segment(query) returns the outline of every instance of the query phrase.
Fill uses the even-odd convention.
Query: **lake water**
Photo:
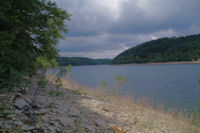
[[[116,75],[120,75],[124,77],[128,77],[129,81],[124,87],[120,89],[120,94],[134,94],[138,98],[145,97],[151,99],[155,103],[163,103],[166,107],[175,108],[173,107],[180,108],[188,108],[193,105],[197,102],[200,95],[200,90],[198,86],[198,76],[200,76],[200,64],[161,64],[157,65],[108,65],[86,66],[80,66],[72,67],[72,79],[76,81],[81,84],[92,87],[96,87],[98,85],[104,80],[111,86]]]

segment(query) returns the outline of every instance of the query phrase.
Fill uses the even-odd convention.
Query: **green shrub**
[[[64,95],[64,92],[55,90],[51,90],[50,92],[49,90],[49,95],[53,97],[56,96],[56,97]]]
[[[119,91],[119,89],[123,87],[129,80],[129,78],[121,76],[122,75],[117,75],[114,80],[114,85],[112,93],[114,96],[118,95]]]

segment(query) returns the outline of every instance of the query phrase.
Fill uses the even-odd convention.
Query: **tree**
[[[57,56],[56,44],[60,39],[65,39],[62,35],[63,32],[67,32],[66,26],[64,20],[70,20],[70,14],[60,8],[57,7],[56,3],[49,0],[1,0],[0,3],[0,88],[6,87],[11,88],[19,84],[23,79],[24,75],[28,75],[33,74],[37,71],[36,59],[39,57],[45,57],[49,62]]]
[[[157,62],[161,62],[180,61],[190,61],[197,60],[200,56],[200,34],[196,34],[198,35],[192,35],[184,37],[174,38],[161,38],[156,40],[152,40],[141,44],[127,50],[123,52],[116,57],[112,60],[111,64],[119,64],[138,63],[142,63]]]

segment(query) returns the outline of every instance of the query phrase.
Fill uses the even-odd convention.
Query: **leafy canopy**
[[[15,86],[21,80],[23,76],[29,74],[33,74],[37,69],[36,60],[45,60],[50,61],[56,57],[57,55],[56,45],[59,39],[63,39],[62,33],[67,31],[65,23],[65,20],[70,20],[70,14],[60,8],[57,7],[56,3],[49,0],[1,0],[0,3],[0,88],[4,87]],[[37,58],[41,56],[40,59]],[[13,85],[10,84],[13,83]]]

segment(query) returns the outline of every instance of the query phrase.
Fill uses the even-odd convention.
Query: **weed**
[[[118,95],[119,89],[121,88],[128,82],[129,78],[121,76],[122,75],[118,75],[116,76],[115,76],[113,85],[112,90],[112,95],[114,96]],[[105,80],[101,82],[102,89],[104,89],[108,88],[107,82]]]
[[[70,92],[74,95],[80,94],[81,93],[77,90],[73,90]]]
[[[76,118],[74,121],[75,126],[77,130],[80,130],[81,128],[81,119],[80,118]]]
[[[14,113],[13,113],[11,108],[4,104],[1,104],[0,107],[0,118],[6,119],[10,119],[11,117],[9,116],[13,116]]]
[[[67,102],[70,98],[70,96],[66,96],[66,97]]]
[[[34,118],[34,121],[40,124],[42,123],[41,115],[36,115],[32,118]]]
[[[151,130],[154,126],[154,123],[152,119],[151,121],[147,121],[147,125],[151,127],[150,128]]]
[[[200,126],[200,96],[198,100],[196,103],[195,109],[193,111],[191,116],[192,120],[192,124],[196,126]],[[198,87],[200,90],[200,75],[198,78]]]
[[[56,90],[51,90],[50,92],[49,90],[49,95],[53,97],[56,96],[56,97],[64,95],[64,92]]]
[[[133,119],[133,123],[135,126],[138,122],[139,121],[137,117],[134,117]]]

